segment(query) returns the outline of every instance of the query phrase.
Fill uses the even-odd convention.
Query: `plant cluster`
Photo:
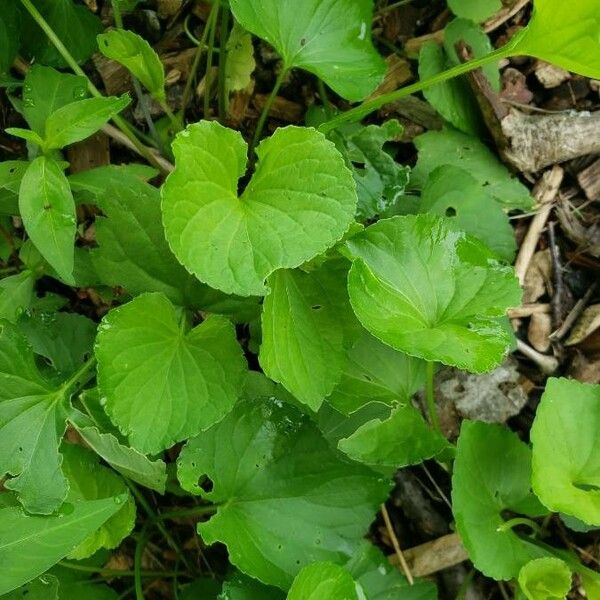
[[[475,567],[490,578],[517,581],[516,592],[532,600],[566,597],[575,572],[591,600],[600,597],[600,576],[578,562],[575,555],[544,540],[544,520],[555,511],[576,531],[600,526],[600,387],[557,378],[549,381],[536,414],[529,446],[506,427],[465,420],[455,447],[440,434],[433,387],[435,365],[441,363],[479,374],[496,368],[513,347],[514,337],[505,314],[522,300],[511,262],[517,249],[506,212],[531,208],[530,194],[477,138],[482,127],[459,75],[481,66],[493,85],[498,85],[498,60],[515,55],[531,55],[600,79],[600,15],[595,0],[536,0],[531,23],[497,51],[476,23],[501,6],[499,0],[448,2],[458,18],[447,27],[444,46],[424,46],[420,59],[420,83],[367,100],[386,72],[371,39],[372,0],[215,0],[205,35],[213,40],[219,12],[236,20],[220,58],[221,102],[248,79],[253,67],[251,34],[271,44],[283,66],[250,145],[239,132],[208,119],[190,124],[168,107],[162,63],[145,38],[123,28],[119,14],[137,3],[113,0],[117,27],[106,32],[89,9],[71,0],[8,0],[0,16],[0,77],[27,126],[6,131],[27,141],[27,159],[0,163],[0,375],[0,594],[7,598],[104,600],[124,597],[89,574],[116,575],[103,567],[106,553],[132,534],[138,510],[147,517],[135,535],[134,594],[143,599],[143,578],[174,576],[144,571],[141,560],[145,545],[157,530],[178,554],[183,576],[174,575],[179,598],[359,599],[436,598],[435,587],[425,580],[411,586],[364,537],[399,468],[436,458],[452,475],[452,508],[457,529]],[[175,165],[160,187],[150,183],[165,166],[120,115],[131,98],[103,96],[79,67],[95,50],[124,66],[165,111],[169,127],[178,132],[170,148]],[[447,121],[448,128],[418,137],[418,163],[412,171],[394,161],[384,146],[402,130],[397,122],[362,126],[357,121],[384,104],[420,90]],[[307,114],[307,127],[283,127],[263,139],[263,127],[279,87],[293,68],[308,71],[339,96],[358,105],[338,113],[327,103]],[[98,131],[112,119],[152,166],[131,163],[70,174],[62,150]],[[203,544],[224,543],[232,567],[225,580],[189,579],[189,553],[178,548],[167,522],[195,515]],[[93,287],[112,307],[98,323],[71,309],[69,290]],[[192,499],[188,510],[157,512],[146,490]],[[9,71],[17,54],[34,60],[21,80]],[[473,61],[460,63],[454,45],[465,39],[473,50]],[[94,218],[95,244],[82,243],[82,222]],[[414,394],[425,389],[427,419],[413,402]],[[407,186],[422,192],[417,204],[406,199]],[[48,279],[58,282],[53,291],[35,292]]]

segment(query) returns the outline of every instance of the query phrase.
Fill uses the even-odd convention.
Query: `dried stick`
[[[414,585],[414,579],[403,554],[401,549],[387,510],[385,504],[381,504],[381,510],[385,525],[395,551],[396,556],[401,566],[403,572],[410,585]]]

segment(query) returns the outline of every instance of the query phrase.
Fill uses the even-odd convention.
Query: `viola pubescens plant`
[[[506,427],[465,421],[456,448],[441,435],[432,385],[438,363],[480,374],[496,368],[513,347],[514,337],[504,315],[522,300],[511,262],[517,249],[506,212],[532,208],[529,192],[477,137],[483,124],[470,109],[469,89],[456,77],[481,66],[496,86],[499,60],[517,55],[534,56],[591,77],[600,78],[600,13],[592,0],[568,7],[558,0],[535,0],[531,23],[497,51],[478,24],[501,6],[498,1],[449,0],[449,7],[459,18],[447,26],[445,47],[424,47],[420,60],[421,81],[391,93],[369,98],[385,76],[385,63],[372,43],[372,0],[236,0],[214,4],[203,39],[213,44],[220,11],[219,106],[227,106],[228,92],[246,85],[254,65],[251,33],[274,47],[283,64],[249,145],[240,132],[207,119],[191,124],[169,110],[162,61],[145,38],[122,27],[121,12],[135,9],[136,1],[112,0],[116,28],[103,32],[99,19],[74,0],[9,0],[0,15],[0,77],[27,126],[6,130],[27,142],[25,158],[0,163],[0,224],[10,243],[1,242],[0,325],[0,593],[7,597],[111,599],[115,590],[88,577],[116,574],[102,568],[109,550],[135,539],[134,594],[143,600],[142,577],[162,575],[141,568],[144,547],[155,527],[178,556],[178,597],[314,600],[435,599],[435,586],[426,580],[410,584],[365,537],[398,468],[434,459],[452,469],[452,506],[456,528],[477,570],[497,580],[513,580],[528,599],[565,598],[575,572],[592,599],[600,587],[600,578],[567,550],[545,543],[543,527],[552,510],[569,526],[583,528],[600,526],[599,468],[592,448],[600,433],[600,387],[550,379],[536,414],[529,446]],[[130,98],[102,96],[80,67],[96,49],[129,70],[166,113],[177,134],[172,145],[175,166],[159,187],[152,184],[158,170],[134,163],[70,173],[62,150],[96,133],[112,119],[154,167],[157,163],[121,116]],[[284,126],[263,139],[262,130],[281,84],[293,69],[305,70],[348,102],[364,102],[343,113],[320,107],[306,117],[315,127]],[[418,162],[413,170],[396,162],[387,144],[403,133],[398,122],[362,125],[356,121],[387,103],[420,90],[449,124],[417,138]],[[204,544],[224,543],[232,568],[224,578],[200,577],[163,521],[184,516],[202,517],[196,529]],[[93,288],[110,309],[98,323],[74,311],[66,290]],[[142,488],[194,500],[182,511],[156,511]],[[94,244],[83,242],[79,205],[93,206]],[[453,45],[461,39],[472,45],[474,61],[460,64]],[[34,62],[21,81],[9,71],[18,54]],[[56,293],[37,294],[39,280],[57,279]],[[148,516],[140,532],[131,537],[138,507]],[[414,394],[425,389],[427,415],[413,404]]]

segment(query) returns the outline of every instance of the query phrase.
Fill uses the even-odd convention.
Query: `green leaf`
[[[287,596],[288,600],[329,600],[334,598],[338,600],[358,600],[365,597],[361,587],[357,585],[350,574],[342,567],[330,562],[316,562],[303,568],[295,578]]]
[[[6,594],[2,596],[3,600],[22,600],[25,598],[28,600],[59,600],[59,582],[57,578],[52,575],[45,574]]]
[[[33,291],[36,279],[34,274],[29,269],[17,274],[0,279],[0,318],[10,322],[15,323],[23,313],[30,306],[33,299]]]
[[[282,57],[286,69],[301,68],[315,74],[338,94],[351,102],[362,100],[372,92],[382,80],[386,71],[385,63],[373,47],[371,37],[371,28],[373,5],[372,0],[305,0],[300,4],[292,0],[231,0],[231,9],[236,19],[244,28],[270,43]]]
[[[217,513],[208,521],[198,525],[198,531],[206,544],[222,541],[227,545],[231,562],[245,572],[267,583],[286,589],[303,566],[318,561],[344,562],[354,550],[367,530],[377,507],[389,491],[388,484],[362,466],[348,462],[331,449],[310,421],[279,401],[263,402],[242,401],[219,423],[186,444],[178,460],[178,477],[184,489],[218,504]],[[213,483],[212,491],[206,492],[197,484],[203,474]]]
[[[277,269],[296,267],[323,252],[341,238],[352,221],[356,206],[356,196],[352,176],[334,145],[314,129],[294,127],[281,128],[257,147],[259,160],[255,172],[242,195],[238,196],[238,179],[244,174],[247,146],[240,133],[223,127],[216,122],[201,121],[178,134],[173,146],[177,167],[163,186],[163,221],[170,246],[182,264],[211,287],[245,296],[266,294],[265,278]]]
[[[520,536],[511,528],[506,526],[503,514],[508,511],[536,516],[544,514],[544,510],[530,490],[531,470],[531,453],[527,445],[520,441],[514,433],[500,426],[477,422],[464,421],[458,441],[452,481],[452,506],[458,532],[476,568],[489,577],[499,580],[506,580],[517,577],[521,567],[531,560],[548,555],[545,551]]]
[[[558,0],[535,0],[533,15],[529,25],[511,40],[507,47],[511,55],[523,54],[535,57],[559,66],[565,69],[593,79],[600,79],[600,14],[596,0],[579,0],[575,6],[570,6]]]
[[[103,27],[100,19],[91,12],[86,6],[76,3],[71,0],[33,0],[33,3],[75,60],[79,63],[83,63],[97,50],[96,41],[96,35],[102,31]],[[48,39],[45,33],[35,22],[31,17],[27,16],[21,32],[21,42],[24,53],[28,56],[36,59],[36,63],[59,68],[65,68],[69,66]]]
[[[23,88],[23,114],[30,128],[41,136],[45,137],[45,126],[47,118],[56,110],[66,105],[83,98],[87,95],[87,83],[86,78],[60,72],[52,68],[35,64],[26,72]]]
[[[346,245],[354,261],[348,277],[351,305],[363,326],[382,341],[396,349],[429,361],[437,361],[475,372],[485,372],[497,366],[511,347],[511,335],[500,321],[507,308],[520,305],[521,291],[512,269],[495,263],[489,251],[477,241],[451,229],[445,219],[431,215],[402,216],[380,221],[349,240]]]
[[[565,599],[571,587],[572,574],[569,568],[565,562],[557,558],[546,557],[533,560],[522,567],[519,573],[518,579],[519,585],[521,590],[529,600],[550,600],[556,598],[561,600]]]
[[[131,31],[120,29],[106,32],[97,36],[99,49],[104,56],[116,61],[127,68],[158,101],[166,102],[164,69],[158,55],[146,40],[137,34]]]
[[[597,443],[600,436],[600,386],[562,379],[550,378],[537,410],[531,433],[533,452],[533,488],[540,499],[550,510],[574,516],[590,525],[600,526],[600,456],[597,450]]]
[[[100,583],[96,583],[90,579],[90,573],[81,572],[70,570],[56,565],[49,573],[58,578],[59,584],[59,600],[119,600],[119,594],[105,584]]]
[[[59,444],[65,430],[66,402],[63,391],[56,389],[43,379],[36,366],[33,352],[22,335],[11,324],[3,323],[0,327],[0,475],[8,474],[14,477],[4,482],[4,487],[17,492],[21,503],[29,512],[48,514],[54,511],[67,495],[67,483],[61,471],[62,458],[58,450]]]
[[[0,215],[5,215],[9,216],[18,214],[18,196],[21,180],[29,165],[29,161],[5,161],[0,163]]]
[[[285,594],[280,590],[271,586],[266,586],[257,580],[247,576],[238,571],[234,571],[223,583],[222,592],[217,598],[217,600],[284,600]],[[200,597],[202,598],[206,597],[197,595],[186,600],[196,600]]]
[[[17,506],[0,509],[0,563],[4,566],[0,578],[0,595],[9,592],[44,572],[75,549],[79,544],[100,527],[121,508],[126,496],[65,504],[56,516],[30,516]]]
[[[251,82],[251,76],[256,66],[256,62],[254,58],[254,49],[251,35],[245,31],[237,22],[235,22],[226,44],[227,57],[225,71],[225,87],[227,95],[235,91],[242,90],[248,86]]]
[[[479,23],[487,19],[503,7],[501,0],[448,0],[448,6],[456,16]]]
[[[382,469],[392,475],[397,468],[420,463],[438,454],[447,447],[448,443],[444,437],[429,427],[419,412],[411,403],[400,405],[393,410],[390,417],[384,420],[376,419],[369,421],[360,427],[350,436],[341,440],[338,445],[339,449],[355,460],[366,464],[378,470]]]
[[[506,209],[516,209],[527,210],[532,207],[532,200],[528,190],[518,179],[513,177],[507,169],[490,149],[477,139],[452,129],[441,131],[431,131],[417,137],[415,143],[419,152],[417,165],[413,171],[411,181],[416,187],[423,187],[427,179],[436,168],[443,165],[450,165],[461,168],[471,174],[480,184],[492,196]]]
[[[8,73],[18,53],[20,43],[19,34],[21,23],[21,17],[18,3],[14,1],[3,2],[2,10],[0,14],[0,74]]]
[[[105,499],[119,499],[120,509],[116,512],[95,531],[81,542],[77,547],[70,551],[68,557],[74,559],[82,559],[91,556],[101,548],[114,549],[132,530],[135,522],[136,508],[132,497],[122,478],[111,470],[99,464],[93,453],[81,447],[70,444],[63,444],[62,453],[64,458],[63,470],[69,482],[69,492],[66,501],[74,504],[83,501],[93,501]]]
[[[463,169],[446,164],[437,168],[431,173],[422,191],[420,211],[450,217],[448,223],[483,242],[503,260],[510,263],[514,258],[516,250],[516,242],[514,232],[509,220],[500,205],[472,175]]]
[[[129,479],[164,495],[166,480],[166,464],[161,460],[151,460],[136,450],[120,443],[116,436],[111,433],[104,433],[94,426],[80,426],[75,422],[71,421],[87,445],[117,471]]]
[[[35,132],[28,129],[21,128],[15,127],[5,128],[5,132],[16,137],[20,138],[37,145],[41,147],[43,146],[44,142],[43,138]]]
[[[261,366],[268,377],[283,384],[287,390],[313,410],[318,410],[325,397],[329,395],[341,377],[345,358],[345,347],[348,343],[349,330],[355,322],[349,303],[346,285],[348,264],[346,260],[327,263],[317,270],[307,273],[297,270],[278,270],[267,280],[272,292],[264,300],[262,319],[262,341],[259,357]]]
[[[81,100],[62,106],[49,115],[46,122],[44,146],[46,150],[60,149],[68,145],[85,139],[100,129],[114,116],[126,107],[130,101],[129,96],[125,95],[119,97],[100,97]]]
[[[31,162],[21,181],[19,196],[19,209],[27,233],[34,244],[46,260],[66,282],[73,283],[74,251],[74,242],[76,227],[75,205],[68,181],[59,164],[51,158],[41,156]]]
[[[241,349],[236,340],[234,328],[229,321],[216,315],[210,316],[201,324],[189,331],[185,316],[180,314],[164,295],[155,293],[140,295],[129,303],[107,314],[100,325],[96,345],[96,355],[98,362],[98,380],[100,391],[107,399],[105,408],[111,419],[128,438],[132,446],[143,453],[156,453],[211,426],[231,410],[240,393],[246,366]]]
[[[393,349],[363,330],[360,336],[348,351],[341,380],[327,400],[327,402],[343,413],[347,415],[359,409],[367,402],[379,402],[391,405],[398,401],[407,402],[419,390],[425,386],[425,362]]]

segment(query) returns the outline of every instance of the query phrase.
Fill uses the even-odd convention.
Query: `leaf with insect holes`
[[[565,379],[550,378],[538,407],[531,431],[531,438],[533,449],[533,488],[540,499],[550,510],[574,516],[590,525],[600,526],[600,453],[596,450],[600,432],[600,385],[591,385]]]
[[[283,384],[296,398],[316,411],[340,379],[345,359],[345,347],[350,344],[352,331],[357,325],[349,304],[346,286],[348,263],[343,261],[328,262],[317,270],[306,273],[299,270],[279,270],[268,279],[272,292],[265,298],[262,316],[262,343],[260,348],[259,361],[266,375],[272,379]]]
[[[36,279],[35,274],[28,270],[25,270],[20,273],[0,279],[0,318],[10,322],[15,323],[32,303],[34,295],[34,287]]]
[[[146,40],[132,31],[119,29],[108,31],[97,36],[98,46],[102,54],[126,67],[159,102],[166,102],[164,69],[158,55]]]
[[[499,580],[507,580],[517,577],[521,568],[532,559],[548,556],[548,552],[528,541],[506,525],[504,514],[508,511],[531,516],[540,516],[548,513],[531,491],[531,451],[514,433],[501,426],[472,421],[464,421],[458,441],[452,481],[452,506],[458,532],[476,568],[489,577]]]
[[[178,478],[184,489],[219,505],[216,514],[198,526],[199,533],[206,544],[221,542],[227,545],[231,562],[241,570],[265,583],[287,589],[303,566],[316,561],[330,561],[342,565],[358,546],[367,531],[375,511],[389,491],[388,483],[366,468],[346,460],[331,448],[309,419],[275,398],[265,402],[252,398],[237,404],[223,420],[187,443],[178,459]],[[207,493],[200,485],[206,476],[212,487]]]
[[[571,586],[572,574],[569,568],[565,562],[557,558],[548,557],[533,560],[524,565],[521,569],[518,576],[519,587],[528,600],[550,600],[554,599],[563,600],[566,598]]]
[[[65,281],[73,284],[74,246],[76,227],[75,205],[68,181],[61,167],[54,159],[40,156],[31,162],[21,181],[19,196],[19,209],[26,231],[33,243],[45,259]]]
[[[190,126],[178,135],[173,145],[176,162],[175,171],[169,175],[162,189],[162,211],[167,240],[180,262],[203,282],[222,291],[246,296],[267,294],[264,279],[279,268],[294,268],[322,253],[342,237],[352,222],[356,206],[356,193],[352,175],[334,145],[314,129],[294,127],[281,128],[257,147],[258,162],[254,173],[242,195],[238,196],[238,180],[245,173],[247,146],[240,133],[213,122],[202,121]]]
[[[18,214],[18,196],[21,180],[29,165],[29,161],[21,160],[23,161],[8,161],[0,162],[0,215],[5,215],[10,216]]]
[[[478,241],[452,229],[446,219],[432,215],[402,216],[380,221],[346,242],[347,253],[354,259],[348,279],[351,304],[361,324],[380,340],[398,350],[429,361],[435,361],[476,372],[486,372],[498,365],[511,347],[512,337],[500,321],[507,309],[520,304],[521,290],[512,268],[502,266],[493,260],[493,254]]]
[[[132,446],[143,453],[156,453],[211,426],[229,412],[240,394],[246,367],[241,348],[236,341],[234,327],[224,318],[214,314],[192,329],[188,328],[186,314],[177,310],[164,295],[157,293],[139,295],[133,301],[109,312],[102,321],[96,343],[96,355],[98,362],[98,380],[100,391],[107,399],[105,408],[111,419],[128,438]]]
[[[225,85],[227,96],[232,92],[242,90],[248,86],[252,81],[251,76],[256,66],[256,62],[254,58],[254,48],[252,42],[252,36],[247,32],[236,22],[232,29],[226,44],[227,56],[225,71]]]
[[[288,600],[329,600],[333,598],[347,600],[359,600],[366,597],[361,586],[356,583],[348,571],[335,563],[327,562],[315,562],[303,568],[295,578],[287,596]]]
[[[368,96],[383,79],[386,71],[385,63],[372,44],[371,29],[373,6],[372,0],[304,0],[300,4],[295,0],[231,0],[231,9],[237,21],[246,29],[274,46],[282,58],[286,69],[301,68],[315,74],[338,94],[347,100],[358,101]]]
[[[551,63],[578,74],[594,79],[600,79],[600,11],[596,0],[580,0],[572,6],[559,0],[535,0],[533,14],[528,26],[512,38],[506,48],[510,55],[529,55]]]

